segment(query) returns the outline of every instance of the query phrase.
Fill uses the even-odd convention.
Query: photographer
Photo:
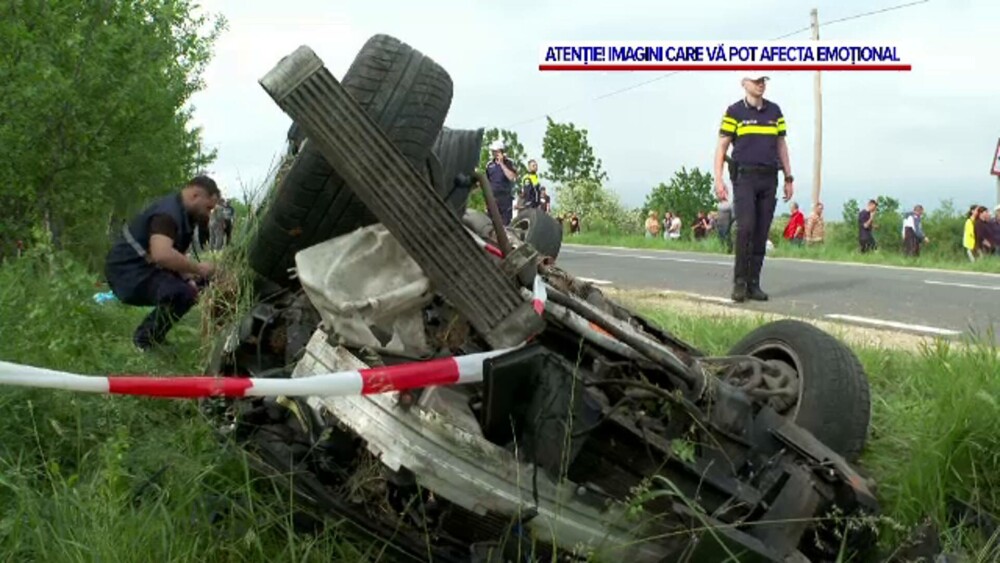
[[[504,154],[505,146],[502,140],[495,140],[490,146],[492,157],[486,167],[486,175],[504,225],[508,226],[512,220],[514,197],[513,188],[517,177],[516,168],[513,162]]]

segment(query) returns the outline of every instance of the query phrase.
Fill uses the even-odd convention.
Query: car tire
[[[531,246],[541,254],[555,260],[560,252],[563,235],[563,230],[561,224],[551,216],[536,208],[522,210],[512,221],[510,227],[517,234],[519,238]]]
[[[854,352],[838,339],[809,323],[793,320],[781,320],[761,326],[748,334],[730,350],[730,355],[748,355],[792,367],[799,377],[798,401],[785,414],[847,460],[854,461],[860,456],[866,444],[871,418],[871,406],[869,382],[863,367]]]
[[[374,120],[399,150],[425,177],[429,176],[427,160],[443,126],[453,96],[453,83],[446,71],[433,60],[391,36],[377,35],[367,41],[340,82]],[[295,159],[278,186],[272,202],[266,210],[248,252],[249,263],[257,273],[285,287],[293,285],[289,275],[297,251],[378,221],[346,184],[345,180],[329,165],[317,147],[293,128],[289,135],[293,150],[298,149]]]
[[[288,150],[288,154],[293,156],[297,154],[301,148],[302,145],[305,140],[305,133],[297,122],[293,122],[287,134]]]
[[[438,157],[441,168],[441,182],[438,186],[439,192],[449,207],[460,218],[464,215],[474,182],[473,177],[480,160],[484,128],[464,130],[444,127],[433,148],[433,153]]]

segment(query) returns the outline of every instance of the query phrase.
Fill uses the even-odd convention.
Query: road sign
[[[993,159],[991,171],[992,175],[1000,176],[1000,140],[998,140],[997,148],[996,148]]]

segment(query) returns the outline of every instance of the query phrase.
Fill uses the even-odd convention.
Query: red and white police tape
[[[541,275],[536,274],[534,279],[533,288],[533,305],[534,309],[538,315],[542,315],[544,312],[545,306],[547,299],[547,294],[544,281]]]
[[[67,390],[83,392],[168,398],[241,397],[258,396],[352,396],[376,394],[430,386],[482,382],[484,360],[509,352],[512,348],[389,366],[314,375],[290,379],[232,377],[182,376],[159,377],[153,376],[88,376],[0,361],[0,385]]]
[[[315,375],[290,379],[193,376],[170,376],[166,377],[129,375],[111,376],[88,376],[0,361],[0,385],[67,390],[83,392],[168,398],[238,397],[257,396],[353,396],[383,393],[430,386],[481,382],[483,377],[483,361],[508,352],[516,348],[506,349],[390,366]],[[543,315],[547,296],[543,277],[536,274],[533,284],[533,308],[539,315]],[[502,251],[478,237],[474,237],[481,248],[501,258]]]
[[[541,316],[544,312],[545,304],[547,300],[547,295],[544,281],[541,275],[536,273],[533,284],[533,309]],[[503,252],[497,247],[489,243],[471,231],[470,232],[478,246],[488,253],[500,258],[504,257]]]

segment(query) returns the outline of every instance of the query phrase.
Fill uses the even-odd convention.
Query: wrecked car
[[[874,547],[873,519],[880,512],[870,484],[852,464],[863,450],[871,421],[868,381],[855,355],[843,343],[809,324],[777,321],[751,332],[725,356],[708,355],[558,267],[562,227],[545,213],[530,213],[504,228],[482,177],[476,173],[484,131],[451,129],[443,126],[452,95],[451,78],[436,62],[395,38],[381,35],[370,38],[340,81],[307,46],[283,58],[259,83],[293,122],[286,165],[249,244],[248,259],[257,276],[251,311],[228,329],[214,357],[214,374],[284,379],[361,369],[371,377],[353,395],[230,399],[217,410],[222,427],[245,447],[260,470],[282,477],[313,516],[347,521],[401,560],[460,561],[830,561]],[[452,384],[423,385],[421,381],[443,357],[455,359]],[[483,189],[487,213],[467,209],[470,192]],[[382,376],[395,366],[407,374],[398,380]]]

